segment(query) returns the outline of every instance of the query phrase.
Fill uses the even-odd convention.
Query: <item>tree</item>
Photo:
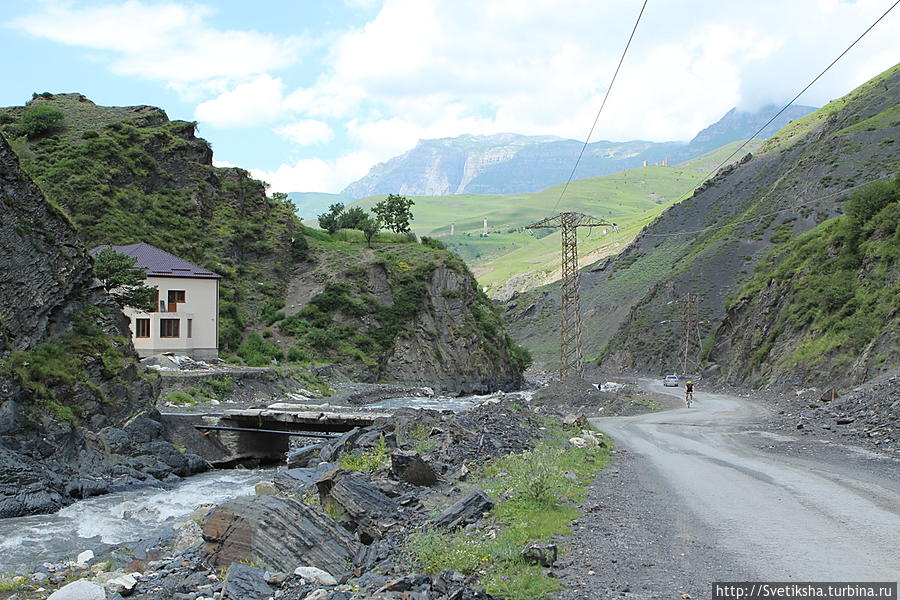
[[[329,212],[321,214],[318,217],[320,227],[329,232],[327,233],[333,234],[340,228],[339,217],[345,206],[341,203],[334,203],[329,208]]]
[[[339,228],[344,229],[354,229],[361,230],[361,225],[369,216],[365,210],[359,207],[351,207],[338,217]]]
[[[38,104],[28,107],[23,111],[20,123],[20,131],[30,139],[34,138],[44,133],[50,132],[62,128],[65,118],[63,111],[56,107],[45,104]]]
[[[157,292],[157,288],[145,285],[146,269],[135,267],[136,258],[125,255],[110,248],[105,248],[95,256],[94,271],[96,276],[121,307],[127,306],[149,312],[155,310],[155,300]]]
[[[376,204],[372,210],[385,227],[397,233],[404,233],[410,231],[409,224],[413,217],[410,207],[414,204],[413,200],[400,195],[390,194],[386,199]]]
[[[365,220],[359,224],[359,228],[364,234],[368,248],[372,246],[372,241],[374,237],[378,232],[381,229],[379,221],[368,216],[366,216]]]

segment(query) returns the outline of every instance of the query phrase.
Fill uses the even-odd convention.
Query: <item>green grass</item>
[[[382,434],[374,447],[365,450],[342,454],[339,459],[340,468],[350,471],[362,471],[371,473],[390,463],[390,452],[385,438]]]
[[[487,463],[472,480],[496,500],[488,529],[464,529],[459,531],[425,530],[410,537],[406,550],[418,567],[429,573],[436,573],[448,568],[470,575],[475,575],[488,592],[513,600],[536,600],[547,597],[562,588],[559,581],[546,575],[542,568],[526,563],[520,556],[521,550],[531,542],[547,542],[554,536],[570,534],[569,524],[579,515],[577,504],[585,498],[586,488],[609,458],[606,448],[574,448],[566,440],[581,432],[548,421],[545,434],[532,451],[505,457]]]
[[[832,135],[835,137],[849,133],[861,131],[871,131],[883,129],[896,126],[900,123],[900,102],[881,112],[855,124],[844,128]]]

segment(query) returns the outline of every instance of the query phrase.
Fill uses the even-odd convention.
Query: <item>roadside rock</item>
[[[449,529],[455,529],[475,522],[481,519],[485,513],[490,511],[494,507],[494,502],[481,490],[475,490],[462,499],[451,506],[433,520],[435,525]]]
[[[421,457],[417,452],[398,450],[391,453],[391,472],[398,479],[414,485],[428,487],[437,484],[437,476],[433,469],[423,461]]]
[[[83,579],[72,582],[49,595],[48,600],[106,600],[106,594],[102,586]]]

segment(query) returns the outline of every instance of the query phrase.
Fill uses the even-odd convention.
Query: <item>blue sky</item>
[[[641,4],[640,0],[281,0],[184,2],[149,0],[6,0],[0,49],[7,58],[0,94],[1,105],[22,105],[35,92],[81,92],[99,105],[154,105],[164,108],[172,119],[198,120],[200,135],[212,143],[217,164],[242,166],[280,191],[337,191],[367,173],[371,166],[412,148],[419,139],[505,132],[584,139]],[[757,0],[748,3],[713,0],[650,0],[612,95],[592,139],[686,140],[734,106],[753,108],[767,102],[785,102],[889,7],[893,0]],[[896,9],[799,102],[819,106],[900,61],[900,9]]]

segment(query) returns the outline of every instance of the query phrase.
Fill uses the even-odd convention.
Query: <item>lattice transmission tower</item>
[[[560,378],[565,377],[570,374],[583,375],[583,366],[581,346],[581,320],[579,306],[579,279],[577,245],[577,228],[582,227],[603,227],[618,230],[616,223],[609,223],[583,213],[571,212],[563,212],[527,226],[526,229],[561,228],[562,262],[562,292],[560,318]]]

